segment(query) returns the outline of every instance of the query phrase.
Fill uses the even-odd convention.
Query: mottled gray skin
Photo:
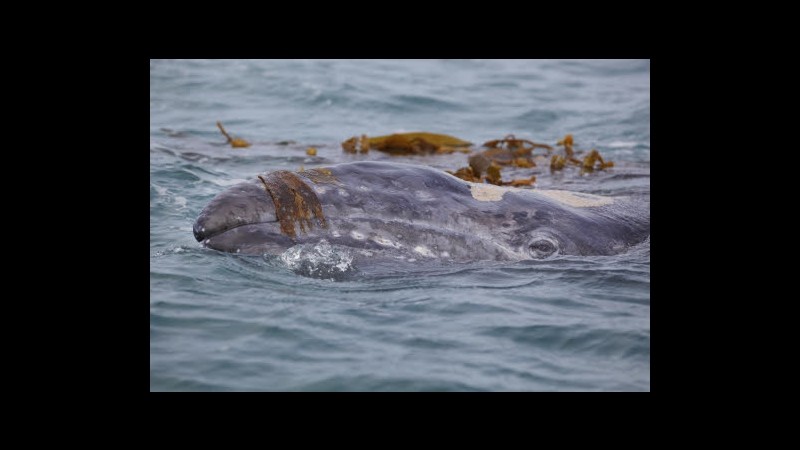
[[[649,202],[625,198],[585,197],[605,200],[609,205],[575,207],[531,189],[509,189],[495,200],[475,198],[475,185],[433,168],[397,163],[375,162],[356,162],[326,167],[338,181],[314,183],[300,172],[296,173],[317,193],[328,227],[319,226],[315,220],[313,229],[302,232],[297,226],[295,239],[282,233],[275,213],[273,200],[258,178],[234,186],[219,194],[203,209],[194,226],[195,237],[206,247],[223,251],[246,254],[280,254],[292,245],[326,240],[330,243],[362,250],[362,254],[391,255],[408,260],[436,258],[455,261],[537,259],[559,254],[580,255],[606,255],[619,253],[649,237]]]

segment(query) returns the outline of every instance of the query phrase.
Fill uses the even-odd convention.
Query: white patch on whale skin
[[[426,191],[418,190],[419,191],[414,191],[414,196],[419,200],[424,202],[437,200],[436,199],[433,195]]]
[[[388,247],[396,248],[400,248],[403,246],[402,245],[398,243],[382,237],[379,237],[375,236],[377,237],[372,237],[371,240],[383,246]]]
[[[555,200],[572,207],[595,207],[615,203],[613,198],[578,192],[574,192],[559,190],[537,190],[536,192],[546,196],[551,199]]]
[[[479,201],[500,201],[506,192],[524,193],[524,195],[537,194],[543,195],[550,199],[572,207],[595,207],[615,203],[613,198],[578,192],[574,192],[559,190],[538,190],[523,189],[511,187],[504,187],[488,184],[470,183],[470,188],[473,198]]]
[[[511,188],[504,188],[499,186],[488,184],[471,183],[470,187],[473,198],[479,201],[500,201],[505,193]]]
[[[435,256],[431,251],[431,250],[426,247],[422,246],[417,246],[414,248],[414,252],[426,257],[435,257]]]

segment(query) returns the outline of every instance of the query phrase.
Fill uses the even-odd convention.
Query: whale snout
[[[205,239],[212,235],[208,231],[207,233],[206,221],[207,223],[206,216],[202,216],[196,220],[193,226],[193,233],[195,238],[198,242],[202,242]]]
[[[230,233],[240,227],[253,226],[278,223],[273,200],[263,186],[254,182],[246,182],[232,187],[216,196],[201,212],[193,226],[193,233],[196,240],[212,247],[214,245],[209,245],[214,238]]]

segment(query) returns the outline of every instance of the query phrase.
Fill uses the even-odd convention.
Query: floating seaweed
[[[503,165],[507,165],[511,164],[518,155],[513,151],[508,149],[496,148],[491,148],[482,152],[481,151],[481,155],[493,162],[497,164]]]
[[[582,152],[574,150],[574,137],[569,133],[555,143],[564,150],[558,154],[554,154],[555,147],[525,139],[517,139],[512,133],[503,138],[484,142],[485,150],[468,157],[469,166],[448,173],[466,181],[518,187],[531,186],[536,182],[536,176],[503,181],[501,175],[502,168],[506,166],[522,168],[532,168],[537,166],[535,158],[545,165],[547,156],[550,160],[550,172],[560,171],[571,165],[579,167],[582,174],[614,167],[613,161],[605,161],[597,150],[593,149],[581,159],[577,158]],[[371,149],[395,155],[415,155],[448,154],[458,151],[469,153],[472,143],[449,135],[424,132],[411,132],[379,136],[370,138],[366,134],[351,137],[341,143],[343,151],[350,153],[366,153]],[[296,205],[286,217],[293,216],[300,224],[301,230],[306,226],[311,226],[311,212],[314,208],[309,208],[309,203],[313,204],[303,188],[285,177],[282,184],[291,186]],[[228,134],[221,123],[217,121],[217,127],[233,148],[249,147],[251,144],[243,139],[233,137]],[[285,218],[281,224],[287,234],[294,235],[293,226],[289,231],[290,222]],[[307,147],[306,154],[310,156],[317,156],[316,147]],[[314,172],[313,178],[329,178],[322,172]],[[534,155],[534,151],[540,148],[546,150],[545,154]],[[273,197],[285,206],[288,199]],[[272,180],[273,192],[277,187],[276,180]],[[286,140],[278,145],[286,145],[294,142]],[[318,217],[322,224],[325,218]]]
[[[251,144],[244,139],[236,138],[232,138],[226,131],[221,123],[222,122],[217,121],[216,124],[220,131],[226,138],[228,143],[234,148],[245,148],[250,146]]]
[[[581,160],[576,157],[577,152],[573,150],[574,140],[572,134],[568,134],[556,143],[564,148],[564,156],[558,155],[553,155],[551,159],[550,170],[555,171],[562,170],[567,164],[571,164],[581,167],[581,173],[593,172],[595,170],[601,170],[615,166],[612,161],[605,161],[597,150],[593,149]]]
[[[594,148],[584,159],[582,163],[582,172],[592,172],[595,170],[600,170],[614,166],[614,163],[611,161],[605,162],[599,152]]]
[[[357,148],[358,139],[357,137],[353,137],[351,138],[346,140],[341,143],[342,148],[344,152],[351,153],[356,153],[357,151],[356,146]]]
[[[554,148],[546,144],[541,144],[525,139],[518,139],[513,135],[509,135],[502,139],[487,141],[483,145],[487,149],[468,158],[469,166],[450,173],[464,180],[474,182],[485,182],[498,185],[525,186],[531,186],[536,180],[535,175],[529,178],[515,179],[509,182],[502,181],[500,173],[502,167],[532,168],[537,166],[534,158],[544,165],[549,157],[551,172],[562,170],[569,165],[579,166],[582,173],[606,169],[614,166],[613,161],[605,161],[597,150],[593,149],[581,159],[577,158],[582,152],[574,150],[574,138],[570,133],[557,141],[556,145],[562,147],[563,152],[553,153]],[[541,148],[547,150],[545,155],[534,155],[534,149]]]
[[[520,156],[526,151],[528,155],[534,148],[543,148],[548,150],[549,153],[553,149],[550,145],[538,143],[524,139],[518,139],[512,134],[511,134],[502,139],[488,141],[483,144],[484,147],[491,148],[503,148],[511,150],[521,150]]]
[[[489,161],[481,155],[474,155],[470,159],[470,166],[461,168],[454,172],[450,171],[445,171],[465,181],[480,183],[484,182],[500,186],[511,186],[515,187],[530,186],[536,181],[536,176],[531,176],[530,178],[516,179],[506,182],[502,181],[501,174],[501,167]],[[487,175],[481,175],[485,171]]]
[[[501,169],[499,165],[492,163],[486,170],[487,174],[485,178],[487,182],[493,184],[498,185],[502,185],[502,181],[500,173]]]
[[[482,145],[488,149],[481,153],[495,163],[502,165],[511,165],[517,167],[528,168],[537,166],[533,159],[533,151],[537,148],[541,148],[546,149],[548,154],[554,149],[550,145],[537,143],[526,139],[518,139],[512,134],[511,134],[502,139],[487,141]]]
[[[370,145],[369,138],[365,135],[363,135],[359,138],[355,136],[342,142],[341,144],[344,151],[348,153],[368,153]]]
[[[531,149],[519,149],[513,150],[497,148],[491,148],[480,153],[481,156],[496,164],[504,166],[509,165],[524,168],[530,168],[536,166],[531,153],[530,154]]]
[[[572,147],[574,142],[572,134],[567,134],[565,137],[557,142],[557,145],[562,145],[564,148],[565,157],[566,161],[570,162],[577,165],[581,165],[581,161],[575,157],[575,152]]]
[[[471,143],[452,136],[423,132],[415,132],[411,133],[400,133],[369,138],[363,134],[361,138],[353,137],[342,142],[342,147],[345,152],[352,153],[360,152],[365,153],[372,149],[395,155],[428,154],[441,154],[452,153],[456,151],[469,151],[464,148],[469,147]]]
[[[510,186],[515,187],[528,186],[532,186],[534,182],[535,184],[536,178],[536,176],[531,176],[530,178],[526,179],[515,179],[508,183]]]
[[[561,170],[565,167],[566,163],[566,158],[563,156],[553,154],[551,160],[550,167],[551,171],[556,171]]]
[[[473,182],[484,182],[492,184],[519,187],[533,185],[536,179],[533,175],[528,178],[515,179],[507,182],[502,180],[501,171],[503,166],[510,166],[522,168],[531,168],[536,167],[533,151],[538,148],[546,149],[548,155],[553,149],[550,145],[537,143],[526,139],[518,139],[513,135],[507,135],[506,138],[488,141],[482,145],[487,149],[468,158],[469,166],[459,169],[454,172],[447,171],[456,177]],[[544,156],[536,156],[540,159]]]
[[[513,160],[511,164],[517,167],[524,168],[531,168],[536,166],[536,164],[531,158],[523,157],[522,158],[518,157]]]
[[[454,172],[450,171],[445,171],[459,178],[466,181],[479,183],[483,181],[480,175],[476,175],[471,167],[462,167]]]
[[[573,137],[571,134],[566,134],[565,137],[558,141],[557,141],[556,145],[572,146],[574,142]]]

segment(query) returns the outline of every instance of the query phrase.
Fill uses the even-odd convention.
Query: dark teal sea
[[[612,196],[650,194],[650,60],[152,60],[150,68],[150,391],[650,391],[650,240],[616,256],[561,256],[546,260],[505,263],[435,264],[410,273],[365,270],[341,282],[296,274],[278,258],[233,255],[202,248],[192,235],[192,225],[202,208],[221,190],[266,170],[307,168],[363,159],[408,162],[452,170],[467,165],[463,153],[398,158],[373,151],[365,155],[344,154],[339,143],[352,136],[388,134],[401,131],[426,131],[450,134],[477,144],[509,134],[551,144],[571,132],[579,149],[595,148],[617,165],[611,170],[586,175],[570,170],[552,175],[546,167],[538,167],[537,187],[573,190]],[[221,120],[229,132],[255,144],[247,149],[230,149],[214,124]],[[307,146],[317,147],[317,157],[306,156]]]

